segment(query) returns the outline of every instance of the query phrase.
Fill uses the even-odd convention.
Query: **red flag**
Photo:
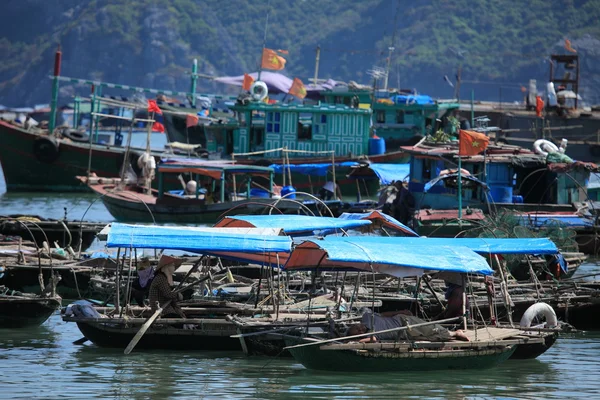
[[[153,124],[152,129],[152,131],[163,133],[165,132],[165,129],[163,124],[155,121]]]
[[[200,118],[196,115],[188,114],[186,117],[186,127],[188,128],[197,126],[199,119]]]
[[[155,100],[148,100],[148,111],[149,113],[154,112],[158,114],[162,114],[162,112],[160,108],[158,106]]]
[[[281,70],[285,68],[286,61],[284,57],[278,56],[276,51],[267,48],[263,48],[261,64],[261,68],[264,69],[277,70]]]
[[[489,138],[485,134],[477,132],[464,130],[461,129],[459,133],[459,156],[469,156],[476,155],[480,153],[486,149],[489,143]]]
[[[307,94],[306,89],[303,83],[300,79],[296,78],[294,78],[292,85],[290,88],[288,93],[292,95],[301,99],[305,98]]]
[[[244,73],[244,75],[242,87],[243,90],[248,91],[250,90],[251,86],[254,82],[254,81],[253,77],[246,73]]]

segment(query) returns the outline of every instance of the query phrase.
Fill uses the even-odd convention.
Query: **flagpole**
[[[260,80],[262,69],[262,58],[264,53],[264,49],[266,48],[267,33],[268,29],[268,25],[270,9],[270,0],[269,0],[267,4],[267,9],[265,25],[264,31],[263,44],[262,48],[260,62],[257,77],[257,81],[261,81]]]
[[[462,181],[461,177],[462,177],[461,171],[462,167],[461,162],[460,150],[459,150],[458,161],[458,177],[457,181],[458,193],[458,214],[459,224],[462,217]],[[460,143],[459,145],[459,149],[460,149]]]

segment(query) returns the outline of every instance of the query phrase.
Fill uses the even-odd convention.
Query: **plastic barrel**
[[[385,141],[383,138],[370,138],[369,141],[368,149],[369,151],[369,155],[378,155],[383,154],[386,152],[386,148]]]
[[[281,196],[287,198],[291,199],[295,199],[296,197],[296,189],[292,186],[284,186],[281,190]],[[291,195],[287,196],[285,196],[289,194]]]
[[[513,190],[512,186],[490,186],[489,196],[491,201],[498,203],[513,203]]]
[[[513,195],[512,198],[512,202],[520,204],[524,202],[523,197],[524,196],[518,195]]]
[[[252,197],[259,198],[269,198],[269,192],[263,189],[256,188],[252,188],[250,192],[250,196]]]

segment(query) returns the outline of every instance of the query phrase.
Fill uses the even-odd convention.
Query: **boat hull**
[[[237,333],[235,327],[209,333],[208,328],[199,330],[193,330],[160,325],[160,321],[156,321],[153,326],[144,334],[135,348],[144,349],[200,350],[235,351],[241,351],[240,340],[229,337]],[[115,323],[97,324],[92,324],[84,322],[77,322],[77,326],[85,337],[100,347],[119,348],[126,348],[140,328],[140,326],[129,326]]]
[[[517,345],[517,347],[513,354],[511,355],[510,359],[532,359],[536,358],[544,353],[551,348],[556,341],[558,337],[558,333],[548,333],[544,335],[544,343],[529,343]]]
[[[508,359],[515,350],[516,346],[490,349],[447,351],[412,351],[405,353],[354,351],[356,350],[322,350],[317,346],[306,346],[302,347],[289,349],[293,357],[308,369],[345,372],[401,372],[424,371],[455,369],[482,369],[492,367]]]
[[[56,159],[50,162],[40,159],[34,150],[37,140],[47,136],[32,133],[4,121],[0,121],[0,159],[8,191],[18,190],[37,191],[88,191],[88,188],[75,178],[78,175],[86,175],[88,170],[89,150],[89,145],[62,140],[58,140],[58,155]],[[115,177],[119,175],[124,156],[124,149],[112,149],[94,144],[91,163],[91,170],[104,176]]]
[[[32,326],[38,326],[44,323],[56,310],[60,308],[61,303],[59,299],[55,298],[22,298],[13,296],[6,298],[0,298],[0,328],[20,328]]]

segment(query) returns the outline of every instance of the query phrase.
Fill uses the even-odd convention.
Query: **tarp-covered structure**
[[[269,93],[279,94],[280,93],[288,93],[293,83],[293,80],[286,76],[280,73],[268,71],[261,71],[260,76],[260,81],[264,82],[267,86]],[[331,79],[317,85],[311,84],[304,85],[307,92],[307,97],[312,98],[316,96],[318,97],[319,92],[325,90],[330,90],[336,86],[337,82]],[[239,86],[243,86],[244,75],[237,76],[228,76],[215,78],[214,81],[230,85]],[[258,80],[258,72],[254,72],[249,74],[255,81]]]
[[[383,238],[370,237],[371,240],[363,241],[361,237],[339,237],[334,240],[326,239],[309,239],[294,248],[284,268],[288,270],[301,270],[305,269],[330,270],[342,269],[383,273],[397,277],[420,276],[426,271],[436,271],[492,275],[493,271],[487,262],[485,258],[465,247],[457,246],[441,246],[432,251],[431,247],[423,244],[399,245],[389,241],[376,241]]]
[[[330,217],[318,217],[302,215],[242,215],[238,216],[229,216],[221,219],[214,227],[251,227],[260,228],[271,227],[282,228],[286,235],[313,234],[320,231],[337,232],[342,233],[343,230],[352,229],[371,224],[371,221],[365,220],[348,220]]]
[[[416,237],[420,236],[410,228],[400,222],[394,218],[384,213],[377,211],[370,211],[372,212],[360,213],[343,213],[337,218],[347,220],[367,220],[371,221],[374,226],[379,226],[401,232],[407,235]]]
[[[286,173],[288,169],[293,173],[297,173],[305,175],[318,176],[326,176],[328,172],[330,172],[332,168],[332,163],[312,163],[308,164],[292,164],[288,165],[274,164],[270,165],[270,168],[272,168],[276,174],[281,174]],[[359,162],[349,161],[345,161],[347,162],[335,163],[335,168],[348,168],[353,167],[359,165]]]
[[[166,249],[187,251],[196,253],[221,256],[225,254],[233,253],[237,254],[244,253],[258,254],[284,252],[288,254],[291,250],[292,241],[290,237],[261,234],[230,232],[217,229],[208,232],[204,229],[185,228],[150,225],[136,225],[117,223],[113,223],[107,235],[107,247],[111,248]]]
[[[410,174],[410,163],[398,164],[374,163],[369,164],[364,164],[350,172],[349,177],[352,177],[362,179],[375,176],[379,179],[382,185],[388,185],[395,181],[404,181]]]
[[[358,240],[362,243],[367,242],[400,246],[410,246],[417,245],[428,247],[431,252],[435,252],[439,248],[447,246],[453,246],[466,248],[482,255],[491,254],[532,254],[541,255],[558,253],[558,249],[555,243],[547,238],[437,238],[415,237],[379,237],[365,236],[358,238],[350,238],[353,240]],[[336,237],[329,237],[325,240],[334,241],[339,239]]]

